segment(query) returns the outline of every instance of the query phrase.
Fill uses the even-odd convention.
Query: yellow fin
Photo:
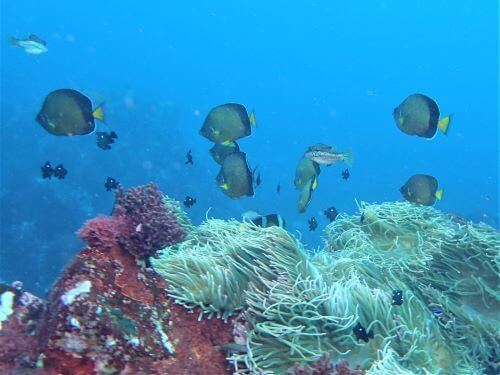
[[[437,125],[441,132],[446,135],[448,131],[449,126],[451,122],[451,116],[447,116],[439,120]]]
[[[105,103],[101,103],[98,107],[95,108],[92,114],[94,118],[104,123],[105,121],[105,117],[103,108],[104,104]]]
[[[312,184],[311,187],[312,190],[315,190],[316,189],[318,185],[318,181],[316,177],[315,176]]]
[[[223,183],[225,184],[219,185],[220,188],[224,190],[228,190],[229,188],[228,184],[227,183]]]
[[[436,191],[435,196],[438,200],[442,200],[443,193],[443,189],[440,189]]]
[[[231,141],[230,140],[222,142],[222,145],[230,147],[235,147],[236,145],[234,141]]]
[[[403,116],[399,116],[398,121],[398,123],[401,127],[404,123],[404,118]]]
[[[250,124],[256,127],[257,127],[257,125],[255,116],[255,112],[253,109],[249,116],[249,118]]]

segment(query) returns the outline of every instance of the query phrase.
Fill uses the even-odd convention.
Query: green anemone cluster
[[[313,254],[308,253],[296,238],[279,227],[262,228],[246,223],[208,219],[198,227],[189,226],[186,241],[162,251],[151,263],[169,284],[169,294],[188,309],[200,307],[200,320],[205,314],[226,318],[242,310],[248,326],[246,333],[246,352],[233,354],[231,358],[238,371],[264,372],[268,374],[283,374],[297,363],[305,364],[312,363],[328,352],[337,360],[347,359],[352,365],[359,365],[370,374],[406,373],[455,374],[479,374],[494,370],[494,361],[498,356],[498,321],[493,314],[499,303],[497,282],[499,266],[499,235],[495,230],[483,224],[466,223],[428,207],[415,206],[408,203],[388,203],[373,205],[361,203],[359,215],[343,215],[327,227],[325,248]],[[356,339],[352,329],[359,323],[375,336],[367,342]],[[402,290],[404,297],[403,305],[392,305],[393,290]]]

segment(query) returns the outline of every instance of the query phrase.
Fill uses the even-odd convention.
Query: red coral
[[[132,223],[123,215],[108,217],[101,215],[93,219],[87,221],[84,225],[77,233],[80,238],[88,243],[92,247],[107,250],[111,249],[114,245],[118,244],[119,239],[124,236],[130,235],[132,232]]]
[[[167,212],[163,200],[163,195],[155,184],[151,183],[144,186],[137,187],[125,192],[120,188],[117,192],[114,212],[111,217],[101,216],[86,222],[84,227],[76,233],[92,247],[106,250],[118,244],[126,251],[132,254],[137,258],[142,259],[155,255],[158,250],[181,241],[185,237],[185,232],[178,223],[175,215]]]
[[[184,237],[186,233],[179,225],[176,218],[173,214],[167,212],[163,201],[164,197],[156,184],[150,183],[151,184],[137,187],[125,192],[121,189],[117,190],[114,215],[119,216],[125,215],[130,221],[134,229],[131,233],[127,233],[119,238],[120,245],[127,251],[142,259],[155,255],[158,250],[181,241]]]

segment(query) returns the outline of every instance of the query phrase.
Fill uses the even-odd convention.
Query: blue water
[[[434,174],[445,193],[437,208],[498,227],[498,6],[496,1],[374,1],[356,2],[242,1],[168,2],[96,1],[75,2],[33,1],[1,2],[1,99],[0,280],[23,280],[27,288],[42,295],[55,279],[64,265],[83,245],[73,233],[88,219],[111,210],[114,196],[102,187],[107,176],[115,177],[127,188],[154,180],[167,195],[182,201],[187,194],[197,198],[197,204],[187,211],[194,223],[201,223],[210,207],[209,217],[238,218],[245,210],[282,214],[291,232],[299,231],[310,249],[322,245],[322,230],[328,221],[321,212],[333,204],[340,212],[355,213],[355,200],[377,202],[402,199],[398,189],[414,173]],[[197,134],[209,109],[226,102],[238,102],[255,109],[259,127],[239,143],[252,167],[258,166],[263,180],[254,197],[233,201],[220,192],[214,180],[219,168],[207,153],[212,144]],[[95,105],[105,100],[106,124],[98,124],[98,130],[117,132],[119,139],[108,152],[96,147],[95,136],[53,137],[33,121],[47,93],[58,88],[73,88],[87,95]],[[320,142],[353,149],[355,160],[349,181],[341,180],[342,164],[322,169],[317,189],[306,214],[298,214],[295,207],[298,194],[293,185],[296,162],[309,145]],[[454,118],[447,137],[440,134],[430,141],[400,133],[392,118],[392,111],[409,93],[422,92],[436,99],[443,115],[451,113]],[[33,32],[47,41],[49,51],[37,57],[7,43],[8,36],[24,37]],[[46,161],[63,164],[70,171],[64,180],[41,180],[40,167]],[[306,221],[313,215],[318,219],[319,229],[309,233]],[[192,149],[195,166],[184,166],[187,149]],[[278,182],[282,193],[275,193]]]

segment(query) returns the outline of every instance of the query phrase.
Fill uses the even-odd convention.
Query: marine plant
[[[358,365],[369,373],[478,373],[495,370],[492,359],[498,358],[497,320],[490,309],[499,306],[494,281],[498,274],[499,252],[499,234],[483,224],[465,223],[431,208],[402,203],[367,204],[362,202],[359,215],[342,215],[327,227],[325,249],[309,254],[295,237],[278,227],[262,228],[246,223],[208,219],[202,225],[190,228],[185,241],[162,250],[150,263],[169,283],[169,294],[188,309],[200,308],[199,320],[205,314],[226,319],[242,309],[246,324],[245,351],[232,354],[231,358],[237,371],[249,371],[281,374],[297,366],[310,366],[330,352],[332,362],[344,360],[353,366]],[[359,324],[374,336],[361,339],[354,334],[353,328]],[[400,290],[405,300],[401,305],[393,303],[393,290]]]

